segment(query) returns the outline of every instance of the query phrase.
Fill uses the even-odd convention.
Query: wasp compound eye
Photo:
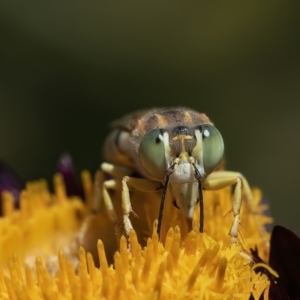
[[[145,134],[141,141],[139,151],[139,157],[142,165],[145,170],[152,176],[160,180],[163,180],[165,176],[166,168],[165,150],[163,138],[163,131],[160,129],[153,129]]]
[[[224,154],[224,144],[223,139],[218,129],[212,125],[208,124],[204,124],[198,127],[199,131],[200,130],[202,138],[202,148],[203,164],[206,175],[212,173],[218,166],[221,162]],[[193,153],[196,158],[200,154]]]

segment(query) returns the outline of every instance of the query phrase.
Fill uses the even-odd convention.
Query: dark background
[[[132,110],[156,106],[187,106],[208,114],[222,133],[226,146],[227,168],[241,172],[248,178],[251,185],[259,186],[270,201],[276,222],[300,230],[299,212],[300,202],[299,163],[300,149],[300,86],[299,82],[300,20],[297,2],[256,1],[224,2],[218,4],[211,1],[201,2],[120,2],[57,2],[25,1],[17,4],[9,1],[0,1],[0,157],[12,165],[26,181],[43,177],[51,180],[59,155],[66,150],[72,154],[78,171],[84,168],[94,171],[101,160],[101,148],[108,129],[109,122]]]

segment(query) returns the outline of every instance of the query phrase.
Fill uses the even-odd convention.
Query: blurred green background
[[[0,157],[12,165],[24,179],[31,180],[43,177],[51,181],[59,155],[64,151],[69,151],[72,155],[78,171],[85,168],[93,171],[100,164],[103,140],[108,132],[108,123],[123,114],[136,109],[157,106],[187,106],[208,114],[222,133],[225,141],[228,169],[240,171],[248,178],[251,185],[259,186],[270,201],[272,211],[277,223],[300,230],[299,212],[300,208],[299,158],[300,152],[300,72],[300,20],[297,2],[256,1],[224,2],[196,2],[122,1],[56,2],[26,1],[17,3],[0,1]]]

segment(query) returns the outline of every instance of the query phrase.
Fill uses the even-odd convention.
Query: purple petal
[[[279,276],[277,280],[277,285],[279,289],[289,296],[290,299],[300,299],[300,240],[298,236],[290,230],[285,228],[281,226],[275,226],[271,235],[269,264],[272,268],[278,272]]]
[[[19,195],[21,191],[24,187],[25,186],[23,182],[11,167],[7,165],[7,164],[0,160],[0,200],[2,197],[1,195],[3,191],[7,191],[11,192],[14,198],[14,204],[15,208],[19,208]]]
[[[57,167],[57,171],[63,176],[66,188],[67,195],[70,196],[78,196],[84,199],[83,195],[83,191],[82,187],[77,179],[75,170],[74,170],[72,158],[70,154],[66,153],[65,153],[60,156]]]
[[[257,273],[261,273],[264,274],[272,281],[276,281],[277,278],[272,275],[266,267],[260,266],[261,267],[257,267],[253,270]],[[261,259],[258,252],[258,248],[256,246],[255,249],[250,248],[250,252],[252,256],[253,260],[255,264],[260,263],[266,264],[267,266],[267,263]]]
[[[270,300],[288,300],[290,299],[287,295],[284,290],[280,289],[280,288],[277,284],[277,278],[272,275],[266,267],[265,269],[262,265],[261,267],[257,267],[253,270],[257,273],[261,273],[266,275],[269,279],[270,280],[269,295],[268,295]],[[256,249],[250,249],[251,254],[255,263],[262,263],[266,264],[259,256],[257,247],[254,248]],[[263,300],[263,293],[260,297],[261,299],[261,296]]]

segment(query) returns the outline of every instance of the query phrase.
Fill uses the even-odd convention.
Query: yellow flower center
[[[180,216],[180,211],[170,204],[164,215],[164,236],[160,242],[155,230],[156,222],[152,226],[157,210],[157,195],[142,196],[137,193],[133,197],[133,208],[140,218],[132,217],[136,231],[132,231],[128,242],[124,236],[116,240],[114,225],[109,222],[104,208],[98,215],[88,215],[88,209],[92,186],[90,176],[85,173],[84,185],[87,204],[75,197],[67,198],[61,176],[55,176],[55,194],[50,194],[44,181],[28,184],[26,190],[21,193],[21,210],[12,210],[12,196],[8,193],[4,193],[3,208],[4,216],[0,220],[0,263],[2,267],[0,274],[0,294],[2,299],[249,299],[251,293],[257,300],[264,291],[266,297],[270,280],[264,275],[255,273],[252,259],[248,252],[249,248],[257,246],[262,256],[267,258],[268,246],[258,231],[256,222],[245,205],[242,209],[239,243],[231,244],[228,234],[232,220],[231,209],[232,201],[231,190],[226,188],[215,192],[204,192],[205,211],[204,234],[198,233],[199,211],[195,210],[193,229],[188,234]],[[258,219],[263,226],[272,220],[261,213],[267,208],[259,204],[261,197],[260,190],[253,189],[254,197],[259,213]],[[114,199],[116,205],[120,205],[119,196],[116,192]]]

